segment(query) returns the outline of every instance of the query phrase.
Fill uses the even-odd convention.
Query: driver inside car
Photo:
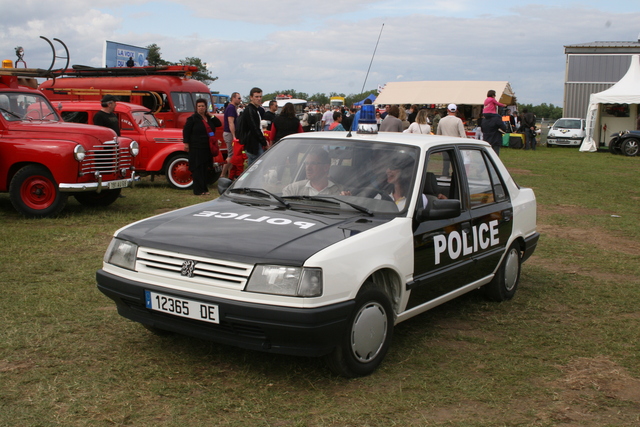
[[[294,182],[284,187],[282,196],[306,196],[329,195],[340,195],[342,191],[340,187],[329,179],[329,171],[331,164],[331,160],[329,155],[325,150],[318,148],[311,152],[305,159],[305,170],[307,179]]]

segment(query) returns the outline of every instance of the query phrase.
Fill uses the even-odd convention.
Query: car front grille
[[[98,172],[102,175],[114,174],[123,169],[128,170],[132,168],[134,159],[128,147],[122,147],[117,144],[107,144],[97,145],[86,152],[85,157],[81,164],[80,174],[93,174]]]
[[[243,290],[254,265],[252,265],[193,256],[153,249],[140,247],[137,254],[136,270],[141,273],[170,279],[174,279],[207,286],[239,290]]]

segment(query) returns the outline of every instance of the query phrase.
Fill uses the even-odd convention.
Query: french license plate
[[[213,323],[219,323],[218,306],[213,304],[208,304],[188,299],[181,298],[177,298],[161,294],[151,291],[145,290],[145,299],[146,307],[149,309],[187,318]]]
[[[546,142],[551,143],[555,143],[559,142],[555,139],[548,139],[548,141]]]
[[[124,188],[128,187],[129,183],[129,181],[127,180],[118,180],[116,181],[110,181],[108,184],[108,188],[111,189],[115,189]]]

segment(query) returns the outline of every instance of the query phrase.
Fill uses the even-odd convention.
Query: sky
[[[309,94],[322,93],[357,94],[395,81],[447,80],[509,81],[520,103],[562,105],[565,64],[564,46],[597,41],[637,41],[640,37],[640,0],[526,1],[428,0],[343,0],[332,3],[291,0],[172,0],[156,1],[134,0],[60,0],[56,1],[28,0],[0,0],[0,51],[2,58],[15,60],[15,46],[22,46],[25,51],[24,60],[30,68],[48,68],[52,58],[51,47],[39,36],[61,39],[70,50],[70,64],[102,66],[104,40],[144,47],[154,43],[160,47],[163,59],[176,62],[187,57],[199,57],[218,79],[209,85],[212,90],[227,94],[236,91],[245,96],[256,85],[266,93],[290,89]],[[64,66],[64,60],[59,59],[55,67]]]

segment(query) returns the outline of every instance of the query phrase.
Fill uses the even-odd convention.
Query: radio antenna
[[[378,45],[384,26],[384,24],[383,22],[379,36],[375,46],[371,61],[368,69],[365,78],[361,92],[362,93],[364,93],[364,88],[366,84],[371,67]]]

